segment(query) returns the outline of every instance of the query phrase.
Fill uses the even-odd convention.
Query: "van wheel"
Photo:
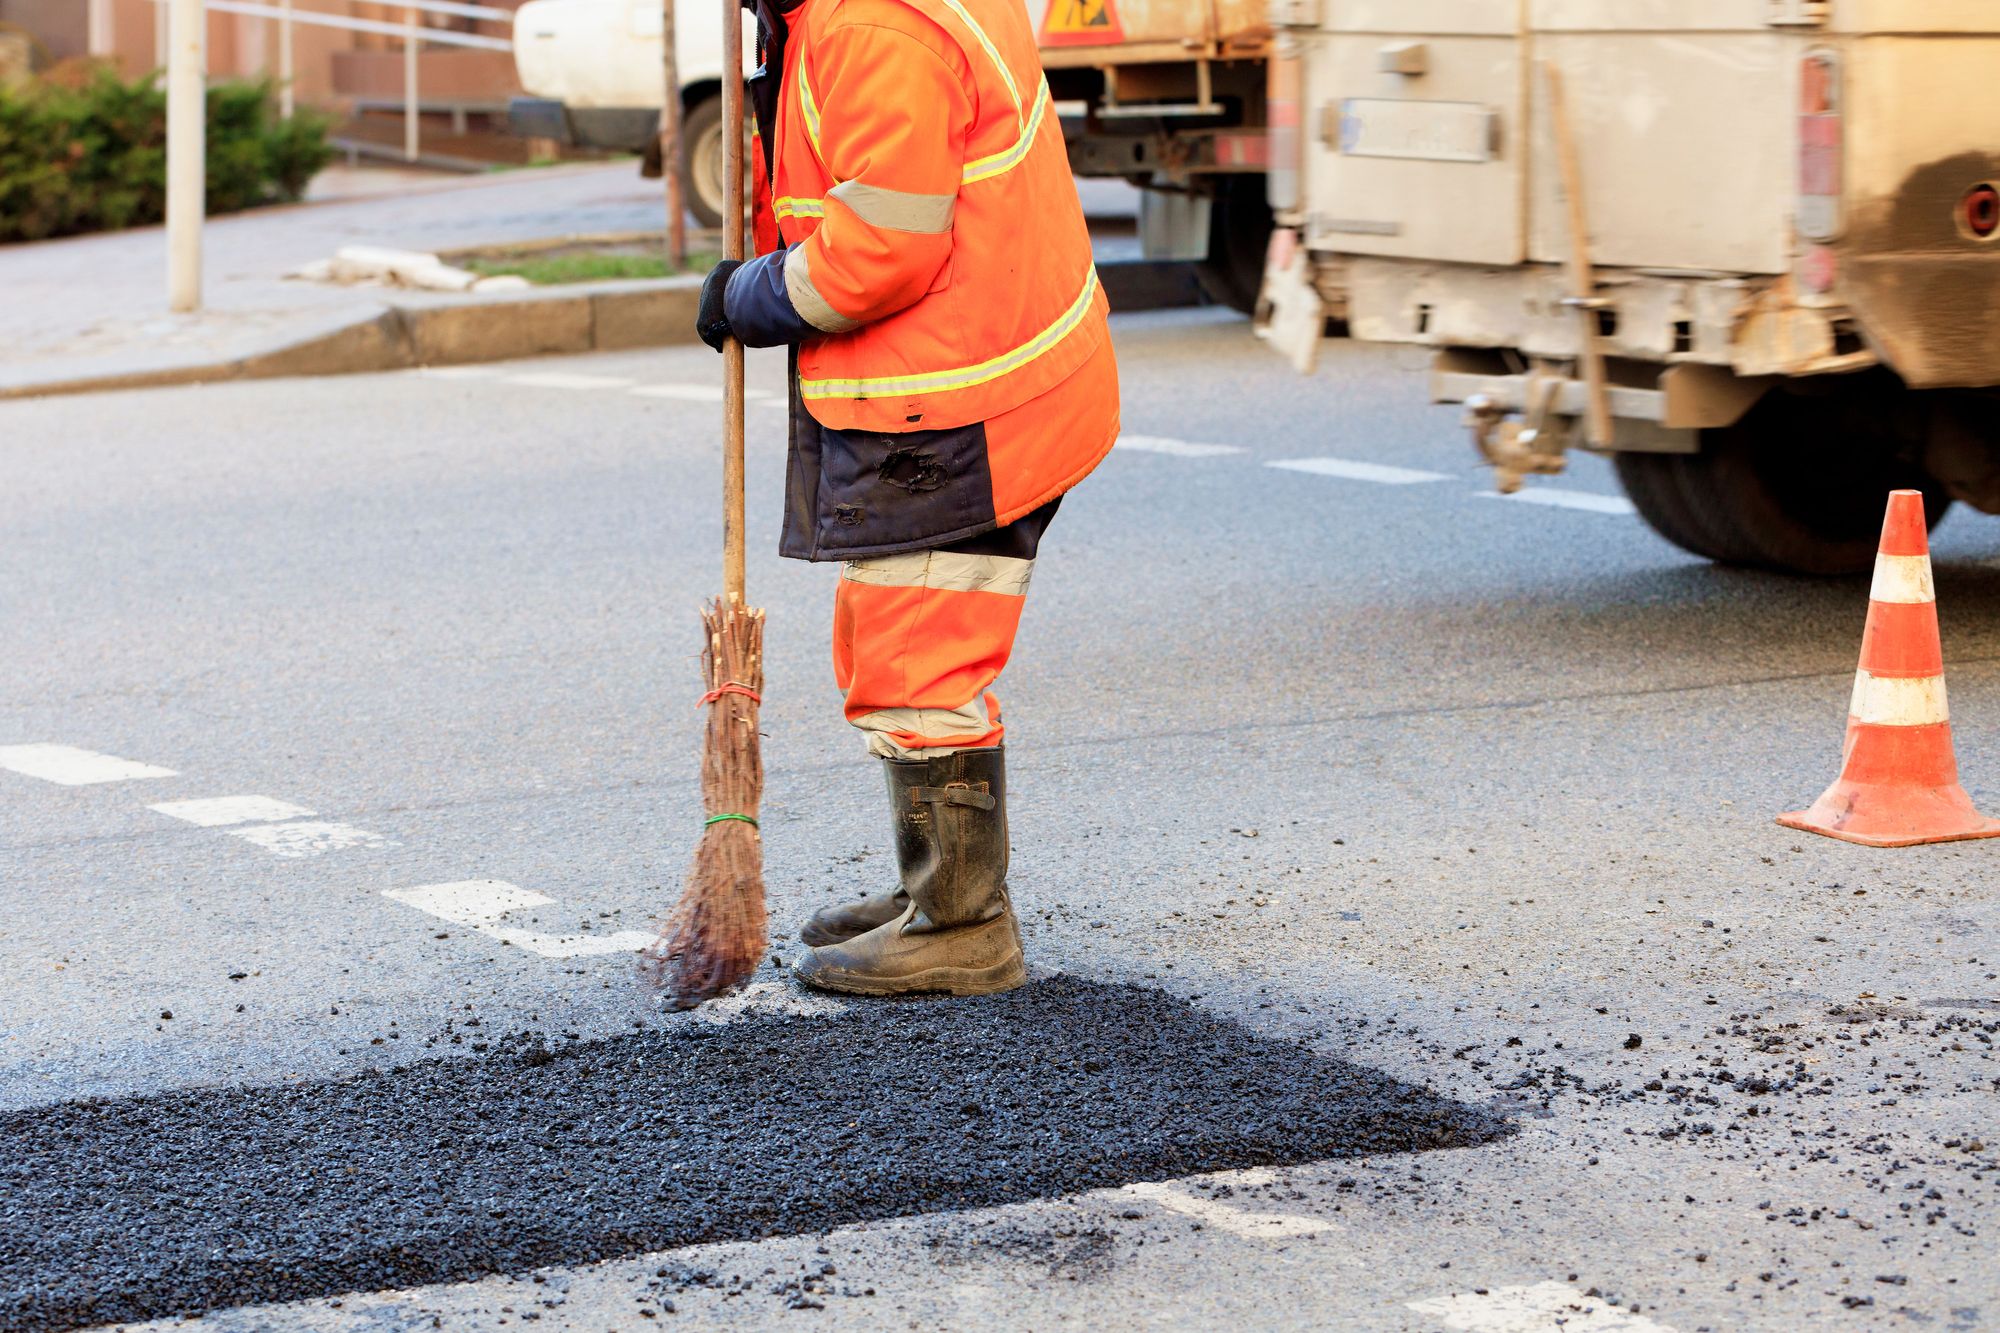
[[[685,112],[682,129],[684,146],[683,181],[683,199],[701,226],[709,228],[719,227],[723,216],[725,169],[721,98],[716,93],[695,104]]]
[[[1856,432],[1838,399],[1807,399],[1774,392],[1731,427],[1702,430],[1700,453],[1685,455],[1619,455],[1616,468],[1635,507],[1659,535],[1688,551],[1717,561],[1807,575],[1851,575],[1873,566],[1888,491],[1906,487],[1923,492],[1927,522],[1934,528],[1951,506],[1949,495],[1917,467],[1898,458],[1893,441]]]
[[[1247,315],[1255,312],[1274,218],[1266,196],[1266,180],[1262,174],[1231,174],[1218,176],[1211,206],[1211,220],[1208,255],[1196,269],[1199,283],[1210,299]]]

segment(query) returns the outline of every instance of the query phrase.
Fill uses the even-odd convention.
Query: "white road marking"
[[[316,811],[262,795],[236,796],[179,800],[153,804],[147,808],[204,827],[219,827],[250,822],[273,822],[312,817]]]
[[[723,400],[722,387],[715,385],[668,383],[638,386],[629,390],[632,395],[681,401],[720,404]],[[746,402],[771,401],[775,396],[762,390],[745,389]]]
[[[1563,1282],[1547,1281],[1530,1286],[1494,1287],[1482,1294],[1462,1293],[1405,1303],[1408,1309],[1439,1318],[1442,1327],[1457,1333],[1556,1333],[1585,1327],[1592,1333],[1674,1333],[1669,1326],[1586,1295]]]
[[[1156,453],[1179,457],[1210,457],[1241,453],[1242,449],[1236,446],[1191,442],[1173,438],[1121,433],[1114,446],[1121,450]]]
[[[581,390],[601,390],[624,389],[632,384],[631,379],[569,372],[532,372],[506,376],[507,382],[530,387]]]
[[[1354,460],[1332,458],[1306,458],[1267,462],[1266,466],[1346,479],[1393,485],[1405,485],[1438,482],[1451,479],[1445,474]]]
[[[74,786],[140,779],[178,776],[173,770],[60,744],[38,743],[0,747],[0,768],[62,785]]]
[[[282,858],[301,859],[320,855],[327,852],[359,847],[371,849],[393,847],[399,845],[381,835],[342,823],[308,821],[285,824],[263,824],[225,830],[231,835],[252,843]]]
[[[416,373],[425,378],[450,379],[475,379],[492,378],[500,373],[496,368],[489,366],[465,365],[467,366],[446,366],[420,367]]]
[[[1551,487],[1534,487],[1503,495],[1495,491],[1477,492],[1478,497],[1613,515],[1630,516],[1636,513],[1634,506],[1623,497],[1606,495]]]
[[[383,896],[544,957],[561,959],[637,951],[655,938],[651,932],[632,930],[597,935],[587,934],[558,935],[498,925],[499,918],[514,910],[548,905],[557,901],[547,895],[498,880],[469,880],[382,891]]]
[[[1232,1234],[1253,1239],[1276,1240],[1319,1234],[1336,1229],[1338,1224],[1324,1219],[1303,1216],[1250,1211],[1203,1195],[1189,1185],[1152,1182],[1141,1182],[1122,1187],[1122,1193],[1154,1202],[1163,1207]]]
[[[492,921],[512,910],[549,904],[556,901],[549,896],[502,881],[486,879],[453,882],[382,891],[383,896],[458,924],[473,926]]]

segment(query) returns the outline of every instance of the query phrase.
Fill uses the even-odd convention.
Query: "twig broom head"
[[[641,958],[642,977],[664,994],[670,1008],[690,1008],[737,988],[752,976],[767,951],[767,925],[758,816],[763,782],[758,716],[763,679],[763,611],[719,598],[701,611],[707,635],[703,658],[708,714],[702,762],[702,785],[705,826],[679,902]]]

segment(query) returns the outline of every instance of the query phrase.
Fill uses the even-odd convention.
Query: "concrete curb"
[[[452,298],[412,296],[369,309],[345,324],[244,356],[135,371],[52,379],[0,387],[0,400],[262,378],[348,374],[584,352],[693,343],[701,276],[575,284],[527,293]]]

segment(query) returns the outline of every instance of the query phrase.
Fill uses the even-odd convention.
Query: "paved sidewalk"
[[[378,319],[394,309],[468,305],[481,298],[291,281],[282,275],[349,244],[439,250],[563,235],[637,230],[659,225],[662,204],[658,185],[640,178],[631,163],[538,169],[470,178],[441,178],[433,189],[261,210],[211,220],[205,232],[205,310],[184,316],[166,311],[164,233],[159,227],[0,248],[0,287],[10,298],[0,305],[0,395],[66,382],[147,378],[257,358]]]
[[[434,187],[262,210],[213,219],[205,230],[205,309],[185,316],[166,311],[164,230],[157,227],[0,248],[0,398],[91,388],[283,374],[317,373],[611,348],[684,340],[677,330],[692,320],[693,279],[581,284],[502,295],[448,294],[289,280],[283,275],[348,245],[373,245],[435,252],[561,236],[641,231],[661,225],[662,188],[624,162],[530,169],[469,178],[440,178]],[[1083,187],[1092,212],[1130,213],[1130,191],[1114,182],[1089,182]]]

